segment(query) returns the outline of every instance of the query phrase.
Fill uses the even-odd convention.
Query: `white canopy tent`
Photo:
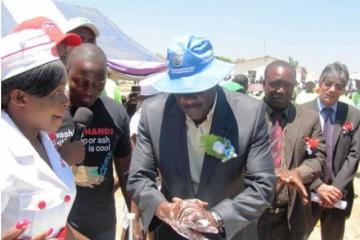
[[[97,44],[104,50],[108,58],[108,66],[110,71],[110,75],[124,79],[139,80],[149,75],[166,69],[166,65],[162,60],[129,37],[124,33],[108,18],[95,8],[81,6],[62,2],[55,0],[33,0],[29,1],[19,0],[1,0],[1,34],[3,36],[11,32],[15,25],[25,20],[40,16],[46,17],[54,21],[64,31],[66,27],[67,20],[74,17],[85,17],[97,25],[100,31],[100,35],[97,40]]]

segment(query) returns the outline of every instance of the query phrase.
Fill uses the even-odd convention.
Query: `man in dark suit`
[[[130,168],[128,190],[139,208],[144,228],[147,229],[150,223],[160,222],[156,231],[157,239],[208,239],[256,239],[256,220],[264,209],[269,206],[273,197],[275,178],[272,159],[269,147],[269,138],[264,106],[260,102],[242,94],[223,91],[217,84],[226,76],[233,66],[214,59],[211,43],[204,38],[193,36],[185,36],[175,40],[168,50],[168,73],[153,86],[161,91],[170,93],[155,97],[144,102],[139,125],[137,142]],[[155,179],[158,169],[162,178],[161,192],[156,188]],[[212,136],[219,140],[212,141]],[[203,142],[207,139],[208,147]]]
[[[356,173],[359,161],[360,138],[360,111],[354,107],[338,101],[340,95],[344,93],[347,84],[349,79],[349,74],[346,66],[336,62],[325,67],[321,74],[319,84],[319,97],[315,100],[304,105],[319,113],[324,135],[326,140],[326,156],[324,174],[312,184],[320,198],[320,204],[312,203],[312,229],[316,224],[320,218],[321,224],[321,231],[322,239],[327,240],[332,240],[343,239],[345,224],[345,218],[350,215],[354,196],[353,179]],[[339,200],[343,200],[347,201],[347,206],[345,210],[334,208],[335,203]]]
[[[275,172],[280,178],[277,187],[276,195],[274,200],[272,206],[266,209],[258,221],[258,233],[260,239],[269,240],[300,240],[307,239],[310,225],[310,204],[303,205],[308,202],[309,189],[308,184],[321,176],[325,155],[325,142],[321,131],[321,127],[317,113],[309,109],[290,103],[296,83],[296,73],[292,66],[287,62],[283,61],[276,61],[266,66],[265,73],[264,89],[265,93],[264,104],[266,106],[270,128],[270,132],[271,150],[274,158]],[[280,176],[289,177],[293,182],[282,181]],[[316,146],[306,147],[309,141],[317,142]],[[295,189],[303,184],[307,185],[307,189]],[[297,183],[295,188],[291,186]]]

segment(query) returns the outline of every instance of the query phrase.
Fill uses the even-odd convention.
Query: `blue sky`
[[[65,2],[97,8],[112,20],[121,30],[148,49],[156,53],[166,55],[166,48],[173,37],[188,34],[202,35],[209,38],[213,43],[215,55],[233,58],[252,58],[262,56],[266,54],[286,60],[291,56],[296,59],[309,70],[319,72],[328,64],[336,61],[340,61],[348,65],[350,72],[360,72],[360,0],[312,0],[296,1],[280,0],[274,1],[262,0],[252,1],[230,0],[176,0],[131,0],[126,1],[116,0],[61,0]]]

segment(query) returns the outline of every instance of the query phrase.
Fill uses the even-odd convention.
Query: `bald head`
[[[106,67],[106,58],[105,54],[101,48],[94,44],[90,43],[83,43],[77,47],[72,50],[67,62],[67,68],[69,69],[75,60],[78,61],[88,62],[100,64]]]
[[[296,78],[296,72],[295,70],[288,62],[280,60],[278,60],[269,64],[265,69],[264,78],[265,76],[265,82],[270,71],[272,71],[276,69],[276,71],[281,72],[287,71],[292,74],[292,78],[293,78],[295,82]]]
[[[97,46],[93,44],[89,43],[85,43],[73,49],[68,60],[67,64],[67,68],[69,79],[69,93],[71,105],[76,106],[81,106],[88,107],[92,105],[97,99],[100,95],[105,85],[106,79],[106,57],[103,51]]]

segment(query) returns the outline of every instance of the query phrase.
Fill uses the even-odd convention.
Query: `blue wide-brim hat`
[[[153,86],[159,91],[163,92],[184,94],[200,92],[207,90],[215,86],[228,75],[235,65],[226,62],[220,61],[214,58],[212,45],[211,45],[210,41],[202,37],[194,36],[183,36],[173,40],[171,45],[168,49],[167,58],[168,72],[162,78],[155,82]]]

